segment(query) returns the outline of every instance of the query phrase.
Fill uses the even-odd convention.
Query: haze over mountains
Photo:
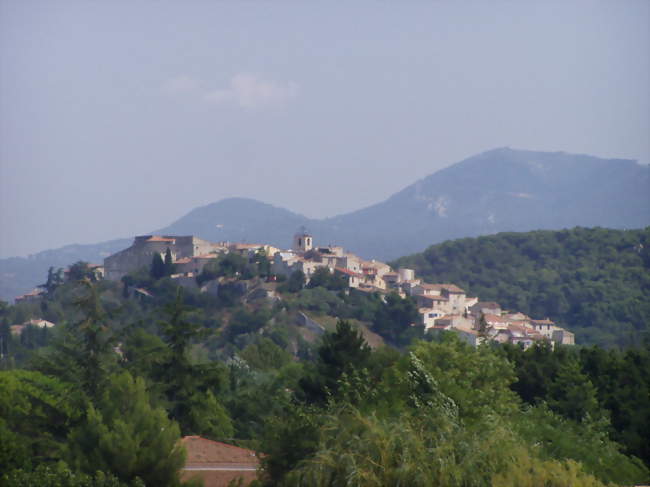
[[[597,226],[622,229],[650,226],[650,168],[630,160],[608,159],[557,152],[540,152],[500,148],[474,156],[437,172],[405,188],[384,201],[363,209],[325,219],[310,219],[297,213],[250,199],[230,198],[195,209],[166,227],[149,233],[185,235],[192,234],[213,241],[265,242],[281,247],[289,247],[294,232],[303,225],[314,235],[316,244],[337,243],[364,257],[388,260],[423,250],[429,245],[451,239],[511,231]],[[131,237],[92,245],[73,245],[46,251],[24,258],[0,259],[0,299],[9,300],[43,282],[49,266],[62,267],[80,259],[100,264],[105,256],[130,245]]]

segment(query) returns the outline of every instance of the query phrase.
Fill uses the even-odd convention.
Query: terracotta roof
[[[203,254],[199,255],[192,257],[192,259],[213,259],[217,258],[217,255],[213,254]]]
[[[546,319],[538,320],[534,319],[530,319],[531,322],[535,324],[549,324],[554,325],[555,323],[555,322],[547,318]]]
[[[452,315],[449,314],[439,317],[439,319],[455,319],[453,318],[457,317],[461,315]]]
[[[493,314],[485,313],[483,315],[486,321],[486,322],[490,323],[491,322],[508,323],[512,320],[502,317],[503,316]]]
[[[456,328],[452,328],[452,330],[457,330],[457,331],[473,335],[478,335],[478,331],[465,328],[457,327]]]
[[[135,291],[149,297],[153,297],[153,295],[147,290],[143,288],[135,288]]]
[[[175,239],[157,236],[152,236],[145,241],[148,242],[175,242]]]
[[[31,291],[25,294],[18,296],[16,299],[28,297],[32,297],[39,296],[47,291],[41,288],[36,288]]]
[[[451,293],[465,294],[464,293],[466,292],[464,290],[457,286],[453,284],[442,284],[441,286],[447,291]]]
[[[424,289],[437,290],[441,290],[443,287],[443,285],[439,284],[435,284],[423,283],[418,286]]]
[[[173,263],[178,264],[186,264],[191,262],[191,258],[187,257],[179,259],[178,259]]]
[[[515,331],[521,333],[525,336],[527,336],[533,339],[542,339],[546,337],[533,330],[527,327],[517,324],[510,324],[506,327],[511,331]]]
[[[181,441],[187,452],[186,464],[181,479],[201,478],[205,487],[226,487],[239,478],[243,480],[243,485],[247,485],[256,479],[259,465],[259,458],[255,451],[195,436],[185,436]]]
[[[420,294],[416,294],[417,297],[420,297],[431,300],[432,301],[448,301],[448,298],[447,298],[443,296],[436,296]]]
[[[352,277],[362,278],[364,276],[363,275],[350,270],[338,267],[336,267],[335,270],[336,271]]]
[[[197,436],[187,436],[182,438],[182,442],[187,451],[186,466],[212,465],[247,466],[259,466],[259,459],[256,452],[252,450],[224,443],[211,440]]]
[[[435,284],[423,283],[419,285],[422,289],[439,290],[445,290],[450,293],[464,294],[465,292],[464,290],[453,284]]]

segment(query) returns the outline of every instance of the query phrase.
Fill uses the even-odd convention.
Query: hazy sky
[[[168,224],[194,207],[232,196],[251,197],[313,217],[331,216],[376,203],[418,179],[478,152],[502,146],[527,149],[574,152],[650,161],[649,45],[650,4],[647,0],[569,1],[290,2],[270,1],[57,1],[0,0],[0,256],[21,255],[70,243],[89,243],[146,232]]]

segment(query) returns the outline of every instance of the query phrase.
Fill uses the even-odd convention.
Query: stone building
[[[167,236],[145,235],[135,237],[133,245],[104,259],[105,278],[111,280],[119,280],[125,275],[143,267],[147,268],[151,265],[154,254],[159,253],[163,257],[169,248],[173,261],[218,252],[223,250],[223,246],[192,236]]]

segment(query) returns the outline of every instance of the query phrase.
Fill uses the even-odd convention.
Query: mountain
[[[452,239],[511,231],[600,226],[612,228],[640,228],[650,224],[650,168],[629,160],[601,159],[592,156],[518,150],[503,148],[482,153],[439,171],[398,192],[385,201],[361,210],[327,220],[341,231],[338,241],[361,253],[387,259],[423,250],[426,245]]]
[[[168,226],[151,233],[173,235],[188,235],[193,234],[205,239],[216,242],[221,241],[246,242],[250,243],[267,242],[277,246],[284,247],[290,246],[293,234],[302,226],[310,226],[314,221],[296,213],[251,199],[243,198],[229,198],[193,210]]]
[[[313,219],[251,199],[231,198],[195,209],[169,226],[149,233],[192,234],[211,240],[265,242],[281,247],[289,247],[294,232],[303,225],[314,235],[316,243],[337,243],[365,257],[385,260],[420,251],[431,244],[447,240],[502,232],[599,226],[619,229],[644,227],[650,224],[650,168],[630,160],[608,159],[557,152],[540,152],[500,148],[474,156],[437,172],[405,188],[384,201],[360,210],[326,219]],[[129,245],[131,238],[92,245],[75,245],[42,252],[26,258],[0,259],[0,299],[11,299],[44,281],[49,266],[61,267],[80,259],[99,263],[107,255]]]

